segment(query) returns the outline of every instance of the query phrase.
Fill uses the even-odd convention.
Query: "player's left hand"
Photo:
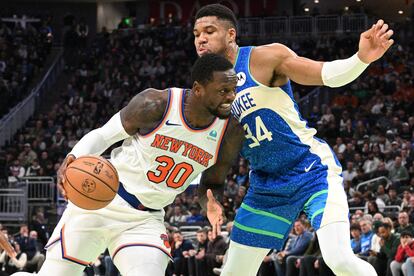
[[[221,235],[221,226],[224,222],[224,217],[222,205],[216,200],[211,189],[207,189],[207,199],[208,197],[207,206],[207,217],[209,221],[212,226],[212,229],[213,239],[215,239],[217,235]]]
[[[365,63],[371,63],[377,60],[383,56],[386,51],[390,48],[394,41],[391,37],[393,34],[393,30],[389,29],[388,24],[385,24],[381,18],[377,23],[373,25],[371,29],[368,30],[361,34],[359,44],[359,48],[358,55],[359,59]]]

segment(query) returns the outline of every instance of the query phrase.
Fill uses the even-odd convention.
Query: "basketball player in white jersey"
[[[111,154],[111,162],[118,171],[120,182],[119,192],[113,201],[107,207],[92,211],[84,210],[69,203],[48,244],[46,260],[38,275],[45,276],[80,276],[85,267],[94,261],[107,247],[115,264],[123,276],[163,276],[170,257],[170,250],[164,222],[164,207],[173,202],[176,195],[184,191],[193,179],[205,170],[203,178],[204,187],[211,185],[211,188],[221,187],[228,171],[238,155],[243,137],[243,132],[236,121],[229,118],[237,80],[232,64],[223,57],[212,54],[197,60],[192,70],[193,88],[188,90],[175,88],[162,91],[148,89],[135,96],[126,107],[116,114],[103,126],[88,133],[75,146],[61,167],[60,180],[66,167],[77,157],[85,155],[100,155],[113,144],[125,139],[121,147],[114,149]],[[222,209],[210,190],[208,196],[201,199],[201,204],[214,228],[222,222]],[[13,275],[27,275],[21,272]]]
[[[235,218],[227,260],[221,276],[252,276],[256,274],[263,259],[271,248],[281,250],[287,238],[293,223],[302,210],[306,213],[313,227],[317,232],[323,259],[337,276],[371,276],[376,275],[374,268],[354,255],[351,249],[349,239],[350,235],[348,215],[349,211],[345,193],[343,189],[342,168],[327,143],[315,137],[316,130],[309,127],[299,112],[290,84],[290,80],[305,85],[323,85],[334,87],[346,85],[354,80],[373,62],[380,58],[394,42],[391,38],[393,32],[381,19],[367,31],[361,34],[357,53],[347,59],[328,62],[320,62],[297,56],[294,52],[284,45],[277,43],[259,46],[239,47],[236,42],[237,21],[233,12],[225,6],[218,4],[213,4],[202,7],[197,13],[194,26],[195,46],[199,57],[209,53],[220,53],[233,63],[239,79],[236,96],[232,110],[233,114],[243,126],[246,137],[241,153],[250,163],[250,187]],[[281,252],[281,256],[289,256],[288,252]]]

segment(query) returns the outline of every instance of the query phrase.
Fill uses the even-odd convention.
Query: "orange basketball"
[[[66,169],[64,186],[68,199],[78,207],[89,210],[94,210],[102,208],[109,204],[115,196],[118,190],[119,184],[119,180],[117,172],[113,165],[109,161],[102,157],[98,156],[81,156],[68,165]]]

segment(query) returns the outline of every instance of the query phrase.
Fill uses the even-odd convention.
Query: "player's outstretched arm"
[[[244,132],[242,128],[235,119],[231,116],[228,128],[223,139],[222,144],[216,164],[204,172],[203,172],[198,190],[199,201],[201,206],[207,213],[207,217],[213,228],[213,236],[220,235],[220,226],[224,223],[225,219],[222,205],[220,203],[224,188],[224,183],[228,172],[239,155],[244,137]]]
[[[394,42],[391,38],[393,31],[388,28],[388,24],[385,24],[383,20],[379,20],[370,29],[360,35],[359,48],[358,52],[348,59],[338,60],[327,62],[321,62],[298,56],[286,46],[279,44],[273,44],[260,47],[264,57],[269,58],[274,66],[275,73],[280,76],[284,76],[300,84],[307,85],[325,85],[331,87],[339,87],[349,83],[356,79],[367,67],[371,63],[381,58]]]
[[[64,197],[66,195],[62,184],[64,180],[63,176],[67,166],[79,156],[88,155],[100,155],[108,148],[115,143],[125,139],[141,130],[153,129],[162,118],[164,112],[168,101],[168,94],[166,90],[162,91],[150,88],[138,94],[119,112],[114,115],[106,124],[99,128],[92,130],[79,141],[65,159],[58,171],[58,187]]]

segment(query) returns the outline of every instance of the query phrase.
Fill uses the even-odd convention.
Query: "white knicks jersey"
[[[120,181],[128,192],[136,196],[144,206],[154,209],[161,209],[173,202],[177,194],[183,192],[194,179],[203,171],[215,164],[228,121],[217,118],[208,127],[201,129],[195,129],[189,126],[185,119],[183,110],[184,104],[184,93],[190,93],[178,88],[170,88],[168,101],[166,110],[161,121],[157,127],[146,135],[137,134],[125,140],[121,146],[113,150],[111,154],[111,161],[118,172]]]

